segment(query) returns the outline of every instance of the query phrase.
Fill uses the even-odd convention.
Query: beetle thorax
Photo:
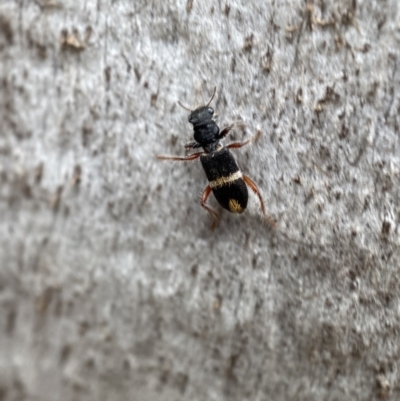
[[[193,125],[194,133],[194,137],[195,141],[201,145],[206,151],[210,151],[218,145],[219,139],[219,128],[213,118],[214,111],[213,108],[206,106],[202,106],[192,111],[188,118],[189,122]]]

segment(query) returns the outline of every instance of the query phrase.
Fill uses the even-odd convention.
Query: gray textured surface
[[[381,398],[400,399],[399,198],[400,153],[399,134],[400,94],[400,14],[398,1],[316,1],[313,8],[302,1],[174,1],[166,2],[90,1],[1,1],[0,10],[0,400],[371,400]],[[259,128],[265,133],[256,145],[235,152],[241,166],[261,187],[269,213],[279,221],[279,228],[273,233],[260,221],[256,198],[252,196],[248,213],[240,217],[223,213],[220,225],[213,233],[209,229],[210,219],[197,203],[206,181],[199,163],[156,162],[155,154],[184,154],[183,144],[191,139],[187,113],[176,104],[177,100],[193,106],[208,98],[215,84],[219,88],[214,104],[221,126],[240,119],[247,123],[246,131],[237,130],[232,138],[243,139]]]

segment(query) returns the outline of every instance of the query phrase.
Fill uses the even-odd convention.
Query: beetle
[[[240,148],[259,138],[261,131],[258,131],[255,135],[243,142],[233,142],[224,147],[220,142],[231,130],[234,126],[234,124],[227,126],[221,132],[213,117],[215,111],[210,105],[216,94],[216,86],[210,99],[207,103],[192,110],[178,101],[179,105],[190,112],[188,119],[189,123],[193,125],[194,135],[194,141],[184,145],[187,150],[203,148],[203,151],[193,153],[185,157],[175,156],[169,156],[157,155],[158,160],[192,161],[200,158],[201,163],[207,177],[209,183],[203,192],[200,203],[203,208],[208,211],[213,219],[211,228],[214,229],[218,220],[218,213],[206,204],[208,198],[211,192],[222,207],[232,213],[243,213],[247,207],[248,199],[248,192],[247,185],[256,194],[260,203],[262,213],[270,226],[274,227],[275,223],[272,218],[266,215],[264,203],[260,192],[257,186],[251,178],[241,172],[230,150]]]

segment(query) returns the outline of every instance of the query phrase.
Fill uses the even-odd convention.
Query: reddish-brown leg
[[[265,209],[264,203],[260,192],[257,186],[248,176],[244,175],[243,174],[243,178],[245,182],[257,196],[259,200],[264,218],[266,219],[267,223],[270,227],[275,228],[276,224],[276,223],[272,218],[272,217],[266,214]]]
[[[215,228],[218,221],[218,213],[213,209],[206,205],[206,202],[212,190],[210,186],[208,185],[205,189],[202,195],[201,200],[201,206],[209,212],[213,219],[213,221],[211,227],[212,231]]]
[[[157,159],[162,160],[166,160],[185,161],[189,161],[194,160],[201,156],[201,154],[204,152],[196,152],[198,153],[194,153],[185,157],[173,156],[167,156],[159,155],[158,154]]]
[[[243,122],[239,121],[240,122],[236,122],[226,127],[222,130],[218,136],[218,139],[222,139],[223,138],[231,131],[233,127],[244,127],[247,125]]]
[[[234,126],[234,124],[230,125],[224,128],[220,133],[218,137],[219,138],[221,139],[227,135]]]
[[[261,131],[257,131],[257,133],[245,141],[243,142],[235,142],[227,145],[226,147],[229,149],[233,149],[240,148],[256,140],[260,137],[262,133]]]

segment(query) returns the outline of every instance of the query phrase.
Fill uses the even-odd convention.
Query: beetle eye
[[[213,114],[214,113],[214,109],[212,107],[208,107],[208,109],[207,109],[210,114]]]

